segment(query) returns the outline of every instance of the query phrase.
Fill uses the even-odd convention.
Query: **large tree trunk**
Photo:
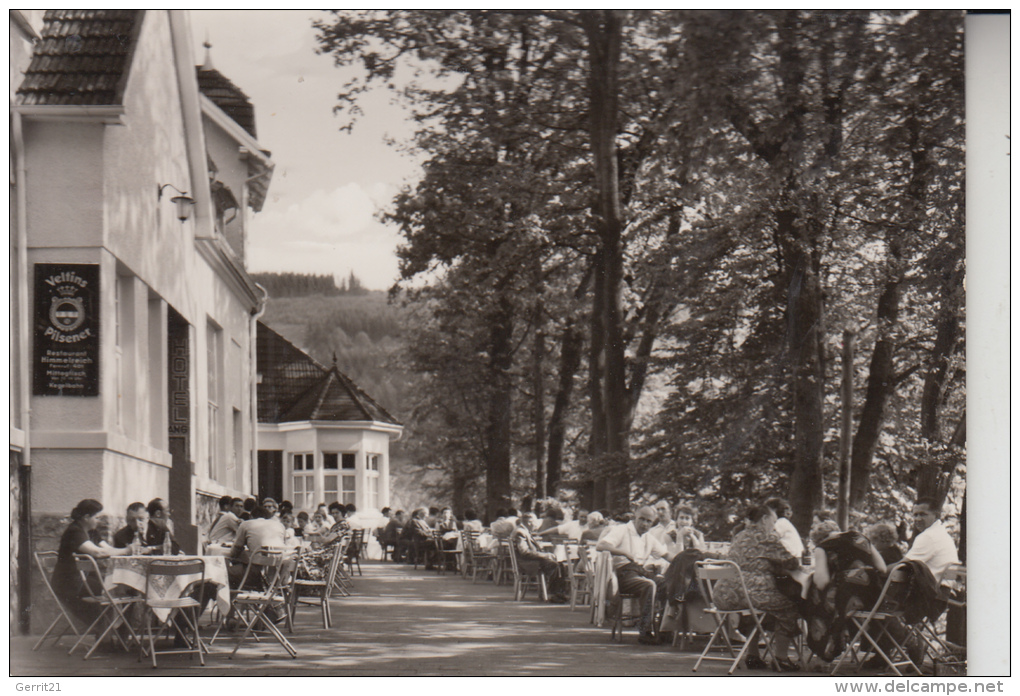
[[[851,458],[851,485],[850,499],[851,507],[859,506],[863,501],[870,487],[870,477],[874,454],[885,416],[885,406],[893,389],[894,371],[893,359],[896,342],[901,289],[898,271],[894,271],[896,277],[887,281],[879,299],[877,312],[878,334],[871,358],[866,395],[857,431],[854,437]]]
[[[491,321],[489,347],[489,365],[491,372],[491,394],[486,431],[486,512],[489,519],[496,519],[495,510],[510,506],[512,493],[511,480],[512,384],[511,379],[512,356],[513,308],[508,298],[501,296]]]
[[[536,466],[535,485],[535,495],[537,499],[546,497],[548,488],[545,445],[546,447],[544,392],[544,380],[543,369],[546,351],[545,344],[545,336],[541,329],[536,329],[534,343],[532,370],[533,409],[532,414],[534,436],[534,457]]]
[[[583,343],[583,336],[580,330],[571,322],[564,331],[560,355],[558,387],[555,395],[553,409],[549,421],[549,439],[547,461],[547,493],[551,496],[558,495],[561,478],[566,429],[566,417],[571,402],[575,377],[580,366]],[[592,501],[588,500],[584,503],[590,505]]]
[[[811,237],[814,221],[801,219],[795,212],[784,210],[777,213],[778,235],[784,246],[784,254],[790,271],[786,312],[788,325],[787,342],[792,381],[794,408],[794,463],[789,486],[789,500],[794,512],[792,522],[803,536],[809,531],[814,511],[822,501],[822,450],[824,430],[823,412],[824,400],[824,363],[822,350],[823,322],[823,302],[815,250]]]
[[[959,272],[954,272],[943,290],[941,303],[936,321],[936,336],[929,360],[923,388],[921,406],[921,436],[931,442],[940,442],[941,408],[945,391],[950,360],[956,348],[960,333],[959,308],[962,296]]]
[[[611,10],[583,12],[581,19],[588,41],[590,116],[590,144],[593,152],[597,198],[598,231],[604,264],[603,285],[605,343],[603,352],[602,373],[603,407],[605,411],[606,461],[612,462],[606,478],[605,503],[611,509],[629,508],[630,480],[627,470],[629,455],[628,412],[622,304],[623,254],[622,236],[623,220],[617,163],[619,65],[622,41],[623,13]]]

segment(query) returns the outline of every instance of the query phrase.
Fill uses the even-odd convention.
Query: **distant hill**
[[[361,282],[353,272],[337,286],[334,276],[327,274],[319,275],[288,272],[256,273],[251,274],[256,283],[265,288],[271,298],[300,297],[319,295],[327,296],[348,295],[363,295],[370,292],[363,287]]]
[[[335,354],[338,367],[395,416],[401,419],[401,406],[405,401],[403,395],[408,383],[403,374],[397,372],[395,361],[401,346],[401,331],[400,308],[389,305],[384,291],[369,291],[356,295],[311,295],[299,297],[270,297],[262,318],[265,323],[324,365],[332,364]]]

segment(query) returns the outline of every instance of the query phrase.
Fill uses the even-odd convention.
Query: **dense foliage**
[[[253,279],[266,290],[270,298],[299,297],[318,295],[332,296],[341,295],[362,295],[368,292],[352,271],[348,277],[343,279],[338,286],[333,275],[302,274],[291,272],[265,272],[252,274]]]
[[[394,291],[409,311],[400,365],[417,378],[408,385],[409,455],[457,506],[488,509],[527,497],[576,496],[588,505],[616,510],[641,497],[696,498],[719,526],[745,502],[775,493],[790,497],[802,530],[820,506],[832,506],[839,458],[847,458],[856,514],[890,515],[918,490],[959,500],[963,405],[963,109],[962,14],[958,12],[426,11],[337,11],[318,26],[321,50],[364,71],[341,89],[338,109],[352,124],[359,96],[377,82],[395,89],[416,113],[421,127],[411,146],[427,155],[421,183],[399,195],[387,217],[402,228],[401,279]],[[839,385],[843,369],[853,370],[852,433],[841,449]],[[849,366],[840,359],[844,334],[856,348]]]

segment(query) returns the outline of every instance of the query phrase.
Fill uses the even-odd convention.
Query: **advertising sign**
[[[51,264],[37,263],[35,267],[35,280],[33,378],[33,395],[80,396],[97,396],[99,392],[99,266],[95,264]]]

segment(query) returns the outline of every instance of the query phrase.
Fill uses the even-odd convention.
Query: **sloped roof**
[[[248,96],[231,81],[214,68],[210,66],[197,66],[197,79],[200,92],[205,95],[254,138],[256,138],[254,108]]]
[[[329,368],[323,366],[260,321],[257,328],[257,367],[261,380],[257,387],[258,421],[272,423],[307,421],[332,422],[352,421],[363,422],[367,421],[401,425],[398,421],[362,390],[334,364]]]
[[[132,53],[135,47],[144,10],[46,10],[40,40],[34,48],[32,59],[18,91],[18,103],[29,105],[120,105],[122,101]]]

